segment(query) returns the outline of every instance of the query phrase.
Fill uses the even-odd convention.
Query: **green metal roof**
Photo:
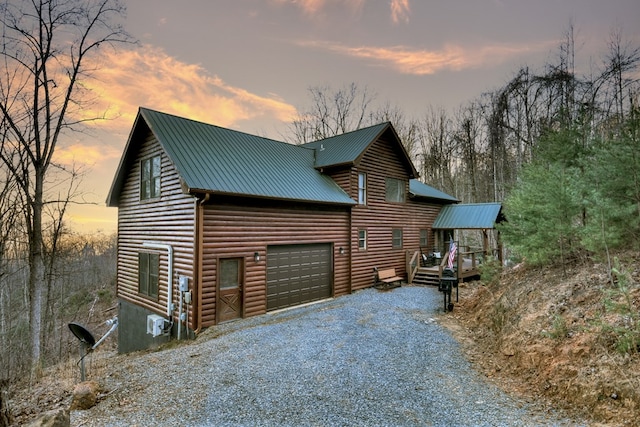
[[[156,137],[181,177],[189,192],[210,192],[222,194],[349,205],[356,204],[331,178],[320,173],[315,167],[314,150],[215,126],[143,108],[141,108],[125,152],[125,157],[141,117]],[[107,201],[109,206],[116,206],[119,192],[128,166],[123,158]]]
[[[390,127],[390,123],[387,122],[335,136],[302,145],[302,147],[310,148],[316,150],[316,167],[320,168],[330,166],[346,164],[353,164],[362,154],[386,129]]]
[[[390,122],[385,122],[379,124],[349,132],[317,141],[301,145],[302,147],[314,149],[316,152],[316,168],[323,168],[331,166],[352,165],[357,163],[370,145],[387,133],[391,140],[396,140],[398,147],[402,152],[402,157],[408,170],[411,178],[417,177],[418,173],[409,156]]]
[[[426,198],[455,203],[460,201],[454,197],[447,194],[434,188],[415,179],[409,180],[410,186],[410,195],[414,197],[419,197]]]
[[[434,229],[492,229],[497,222],[501,222],[503,219],[501,212],[501,203],[479,203],[475,204],[457,204],[447,205],[442,208],[432,227]]]

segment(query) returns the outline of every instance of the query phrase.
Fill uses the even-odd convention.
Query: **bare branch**
[[[59,236],[63,232],[64,216],[68,206],[78,198],[78,185],[81,175],[76,169],[66,170],[52,163],[57,144],[66,130],[80,130],[87,119],[73,117],[73,108],[82,109],[89,100],[83,96],[87,93],[79,84],[82,78],[89,78],[90,74],[84,64],[105,46],[114,46],[132,41],[130,37],[118,22],[125,12],[122,0],[33,0],[29,1],[5,0],[0,6],[0,20],[2,24],[0,88],[0,124],[3,138],[0,159],[2,170],[6,171],[13,187],[29,240],[29,317],[33,368],[40,363],[43,300],[51,280],[51,268]],[[43,237],[43,231],[48,223],[53,225],[49,249]],[[51,166],[57,172],[67,173],[67,177],[52,184]]]

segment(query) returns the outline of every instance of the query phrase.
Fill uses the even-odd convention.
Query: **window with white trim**
[[[358,173],[358,203],[362,205],[366,205],[367,203],[367,190],[366,188],[367,184],[367,180],[366,173],[362,172]]]
[[[367,248],[367,230],[365,229],[359,229],[358,232],[358,246],[359,250],[366,250]]]

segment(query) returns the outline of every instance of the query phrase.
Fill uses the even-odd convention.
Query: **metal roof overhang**
[[[458,199],[419,181],[416,179],[411,179],[409,182],[409,186],[410,188],[409,193],[411,198],[429,199],[441,202],[444,204],[449,203],[457,203],[460,201]]]
[[[475,204],[457,204],[447,205],[442,208],[432,227],[434,229],[494,229],[496,223],[502,222],[504,218],[501,211],[502,207],[501,203],[477,203]]]
[[[193,188],[189,188],[186,192],[195,196],[200,195],[204,196],[209,195],[209,196],[226,197],[240,198],[262,200],[269,200],[282,201],[296,203],[303,203],[323,205],[352,207],[358,204],[353,199],[345,200],[332,200],[312,199],[290,198],[278,196],[260,195],[245,193],[237,193]]]

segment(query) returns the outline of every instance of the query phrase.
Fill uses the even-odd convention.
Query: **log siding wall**
[[[406,277],[405,264],[406,252],[418,250],[420,241],[420,229],[427,229],[431,238],[431,226],[442,206],[409,199],[408,169],[403,154],[395,141],[379,140],[373,143],[356,166],[324,171],[354,199],[358,200],[358,172],[367,173],[367,204],[346,207],[214,196],[203,205],[192,195],[184,194],[177,172],[153,135],[149,132],[140,139],[140,148],[131,166],[120,194],[118,217],[118,297],[162,315],[166,315],[168,260],[166,250],[143,247],[144,241],[172,245],[174,252],[174,302],[177,306],[178,275],[188,275],[194,305],[188,307],[188,327],[195,330],[216,324],[217,265],[220,258],[240,258],[244,259],[243,318],[266,313],[266,286],[267,246],[318,243],[333,243],[333,291],[335,297],[373,285],[374,269],[395,268],[397,273]],[[138,294],[138,255],[139,251],[160,253],[159,295],[157,300]],[[161,154],[161,195],[159,199],[140,202],[140,160]],[[392,203],[385,201],[385,181],[387,177],[399,179],[405,183],[406,202]],[[392,248],[392,231],[395,227],[403,230],[403,248]],[[358,232],[361,228],[367,231],[367,249],[358,249]],[[260,261],[254,261],[254,252],[260,253]],[[344,254],[339,253],[342,246]]]
[[[352,208],[350,249],[352,256],[351,276],[352,290],[365,288],[373,285],[375,274],[374,269],[395,268],[397,274],[406,276],[406,252],[418,250],[420,245],[420,229],[426,229],[431,237],[431,226],[442,206],[409,199],[409,178],[401,150],[395,143],[382,138],[372,144],[355,167],[329,172],[330,176],[355,200],[358,201],[358,174],[363,171],[367,176],[367,196],[366,205],[358,205]],[[386,202],[385,178],[396,178],[405,182],[405,203]],[[392,248],[392,232],[393,228],[401,228],[403,232],[403,244],[401,248]],[[367,231],[367,246],[364,251],[358,248],[358,231],[363,229]]]
[[[191,289],[193,289],[194,270],[195,226],[195,198],[182,192],[179,176],[152,133],[148,133],[142,141],[137,155],[132,164],[120,194],[118,214],[118,262],[117,297],[141,306],[166,317],[167,297],[168,255],[166,250],[144,247],[142,243],[147,242],[172,245],[174,251],[173,262],[173,273],[174,305],[178,307],[177,293],[178,275],[186,275],[189,279]],[[149,252],[158,253],[160,260],[159,283],[159,295],[157,299],[147,297],[138,293],[138,252]],[[140,201],[140,160],[161,154],[161,193],[158,199]],[[190,311],[188,321],[190,326],[193,319]]]
[[[350,292],[350,279],[348,250],[349,244],[349,208],[341,207],[326,207],[280,202],[241,200],[233,202],[227,201],[220,202],[214,200],[209,204],[205,205],[203,211],[202,258],[200,276],[202,293],[202,326],[206,327],[216,324],[216,311],[217,267],[219,258],[244,258],[243,318],[266,313],[266,286],[267,246],[274,245],[317,243],[333,243],[334,281],[334,296],[344,295]],[[260,261],[256,262],[253,257],[255,252],[259,253]],[[345,254],[339,254],[339,247],[345,248]]]

